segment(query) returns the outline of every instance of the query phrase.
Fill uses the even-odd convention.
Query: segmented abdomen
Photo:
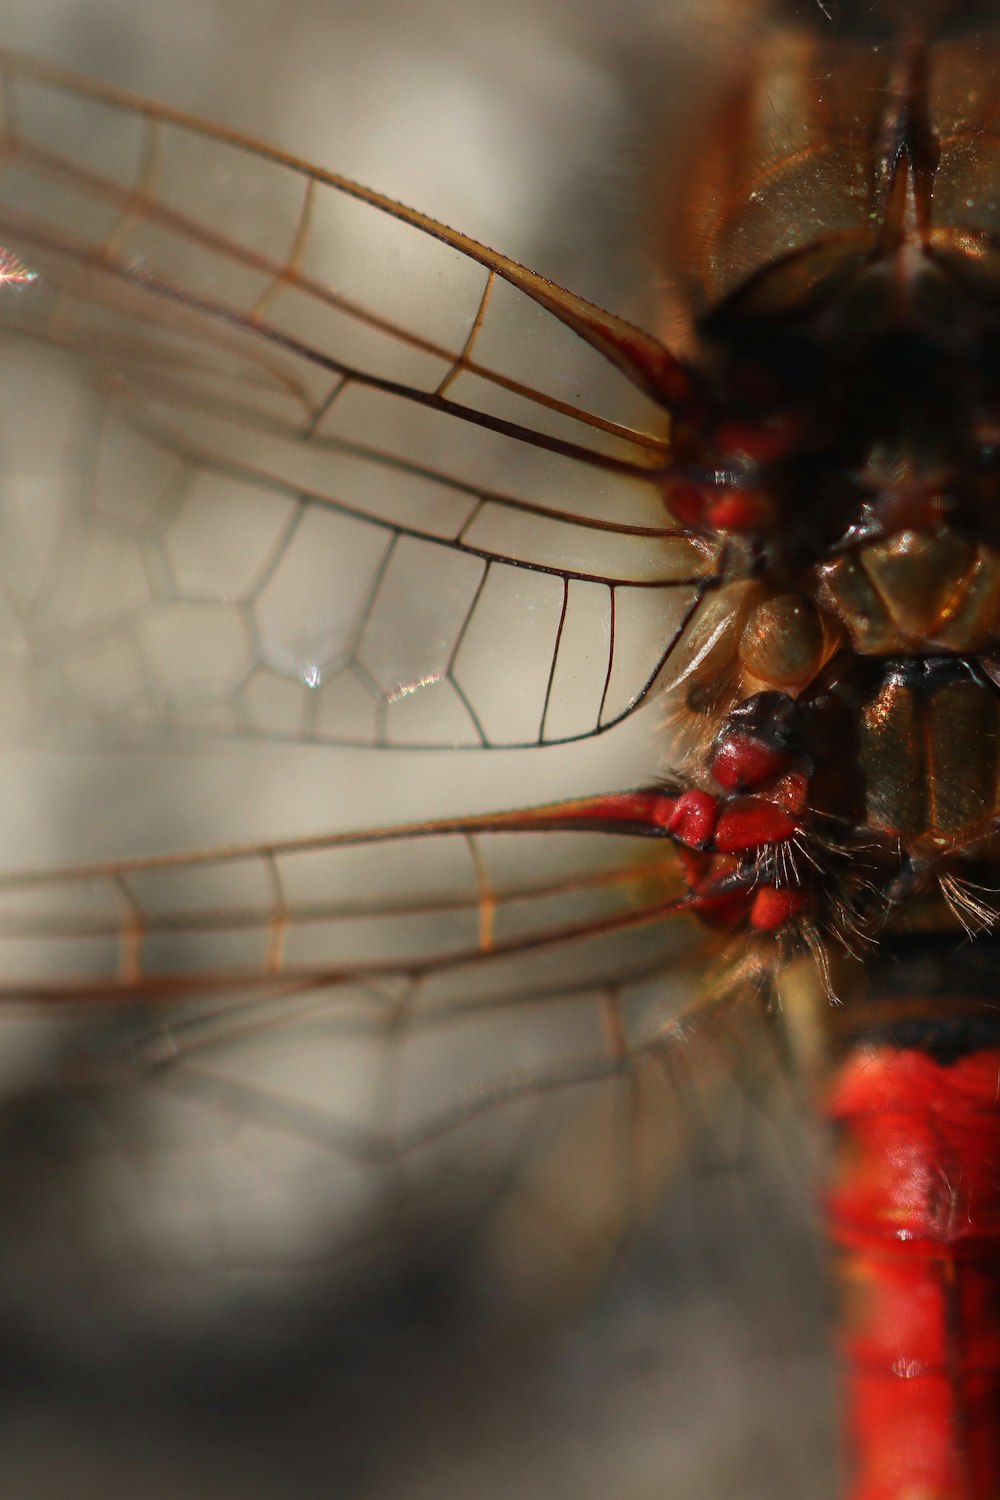
[[[828,1098],[827,1112],[837,1134],[828,1205],[829,1229],[843,1301],[842,1348],[850,1500],[995,1500],[1000,1488],[1000,1046],[962,1052],[876,1041],[856,1045],[839,1067]]]

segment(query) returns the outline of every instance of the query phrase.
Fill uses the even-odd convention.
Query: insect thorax
[[[676,720],[696,712],[700,729],[687,737],[686,774],[713,793],[723,766],[725,793],[763,795],[798,816],[786,786],[796,772],[803,833],[848,920],[865,927],[864,906],[897,909],[913,894],[990,871],[1000,799],[1000,270],[992,245],[1000,208],[981,193],[971,147],[979,146],[987,86],[977,54],[963,44],[898,53],[859,50],[852,63],[792,34],[761,86],[739,81],[710,140],[708,182],[687,242],[699,246],[700,291],[689,297],[696,337],[690,357],[698,397],[676,422],[676,459],[665,498],[679,522],[728,539],[728,580],[696,626],[675,692]],[[838,850],[874,850],[867,880],[879,899],[855,898],[840,882]],[[755,748],[781,748],[773,783],[742,775],[738,748],[749,723]],[[723,171],[722,124],[748,152]],[[782,238],[782,215],[794,209],[793,228]],[[754,249],[769,256],[746,270]]]

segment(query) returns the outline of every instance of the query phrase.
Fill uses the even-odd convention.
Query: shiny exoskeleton
[[[728,538],[726,601],[704,621],[674,692],[705,728],[687,739],[687,787],[670,814],[671,832],[692,850],[691,894],[706,915],[821,946],[818,934],[838,932],[847,947],[879,946],[837,997],[848,1000],[840,1064],[828,1088],[827,1112],[837,1143],[828,1200],[829,1234],[846,1311],[841,1331],[851,1500],[988,1500],[1000,1490],[1000,1283],[996,1274],[1000,1208],[1000,1039],[996,1022],[996,833],[1000,809],[1000,107],[995,52],[959,28],[931,43],[923,6],[887,40],[867,36],[821,41],[791,28],[729,88],[673,230],[678,323],[691,362],[691,397],[677,412],[678,471],[669,478],[666,501],[680,523]]]
[[[1000,260],[993,240],[1000,226],[1000,163],[994,62],[977,41],[960,35],[930,44],[916,29],[883,46],[850,38],[826,42],[792,29],[769,42],[767,63],[734,80],[716,116],[674,234],[674,279],[685,311],[692,391],[676,420],[677,467],[667,483],[667,504],[680,522],[729,539],[725,612],[703,626],[679,692],[711,728],[695,746],[686,767],[709,795],[717,793],[705,740],[729,742],[754,704],[758,745],[781,742],[789,752],[780,766],[744,775],[742,783],[792,814],[821,868],[818,921],[860,932],[882,923],[915,888],[962,880],[989,845],[1000,811],[1000,529]],[[869,855],[879,898],[847,891],[837,851],[846,844]],[[776,838],[769,825],[754,845],[756,877],[794,886],[788,865],[773,870]],[[790,801],[786,773],[794,762],[801,782]]]
[[[189,1069],[216,1100],[302,1140],[313,1194],[315,1142],[344,1157],[348,1184],[372,1183],[346,1247],[406,1238],[410,1155],[495,1111],[597,1080],[627,1086],[626,1198],[643,1178],[635,1145],[662,1132],[667,1053],[762,996],[818,1058],[833,1038],[825,1111],[835,1138],[827,1219],[841,1297],[851,1500],[994,1500],[1000,1492],[1000,950],[996,904],[1000,795],[1000,109],[996,0],[786,0],[787,26],[751,32],[690,149],[690,174],[669,193],[667,344],[461,235],[372,191],[156,104],[2,56],[8,199],[0,207],[7,281],[0,322],[77,357],[138,434],[156,499],[101,444],[85,503],[69,495],[66,527],[13,483],[5,574],[19,686],[136,729],[218,728],[284,744],[534,746],[596,736],[666,685],[670,785],[493,812],[243,841],[201,830],[197,850],[133,853],[133,826],[114,858],[101,804],[96,861],[12,873],[1,992],[21,1005],[113,1003],[140,1014],[109,1052],[112,1083]],[[535,343],[508,351],[503,284],[570,339],[603,356],[652,409],[636,429],[581,405],[575,366],[534,374]],[[481,844],[561,828],[659,837],[665,858],[515,881]],[[488,1022],[489,1073],[451,1109],[408,1101],[423,1075],[428,1018],[455,1034],[474,1016]],[[532,1016],[583,1002],[600,1058],[521,1077],[514,1064]],[[491,643],[548,601],[551,628],[530,712],[500,705]],[[255,1039],[301,1023],[308,997],[309,1086],[301,1097],[262,1087]],[[250,240],[241,213],[246,164],[253,185],[275,172],[296,213]],[[697,933],[692,913],[714,929],[724,961],[689,1001],[676,965]],[[616,689],[639,597],[663,634],[631,692]],[[421,256],[442,249],[465,290],[435,269],[396,306],[397,234]],[[536,497],[528,451],[563,461],[566,493]],[[484,490],[472,436],[503,440],[503,486]],[[35,597],[24,594],[32,522],[43,559],[64,529]],[[78,122],[66,157],[51,142],[51,107]],[[466,871],[434,880],[428,848],[441,841]],[[102,143],[124,120],[136,149],[105,163]],[[619,938],[668,940],[630,968]],[[389,875],[336,860],[384,847]],[[334,1097],[342,1074],[371,1076],[370,1092]],[[598,686],[581,719],[574,698],[580,671]],[[235,1075],[198,1064],[229,1042]],[[548,955],[540,988],[516,964]],[[409,898],[396,893],[409,850]]]

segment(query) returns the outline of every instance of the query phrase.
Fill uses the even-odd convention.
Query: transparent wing
[[[666,455],[664,401],[679,374],[658,342],[461,235],[355,185],[165,110],[5,57],[0,226],[3,244],[38,280],[4,286],[0,314],[9,327],[82,355],[105,394],[70,515],[11,498],[7,507],[21,536],[0,581],[29,653],[33,693],[47,678],[51,701],[85,714],[308,741],[389,745],[525,745],[587,737],[619,721],[645,699],[718,567],[713,547],[669,525],[660,492]],[[39,482],[18,449],[51,399],[26,355],[1,435],[26,488]]]
[[[6,1156],[31,1184],[19,1202],[18,1257],[0,1246],[0,1284],[58,1319],[60,1348],[83,1343],[97,1362],[124,1344],[148,1388],[172,1390],[195,1351],[198,1396],[237,1406],[255,1380],[286,1390],[266,1399],[269,1446],[293,1404],[295,1445],[306,1440],[346,1494],[410,1497],[430,1486],[460,1497],[481,1467],[487,1494],[502,1494],[505,1478],[557,1469],[551,1493],[568,1493],[561,1471],[581,1444],[568,1396],[584,1382],[595,1429],[582,1445],[599,1472],[581,1493],[603,1496],[631,1448],[613,1440],[617,1402],[608,1378],[641,1366],[638,1408],[617,1415],[633,1441],[645,1401],[661,1404],[649,1473],[695,1471],[705,1500],[721,1492],[708,1454],[753,1450],[761,1429],[706,1433],[723,1384],[741,1424],[740,1377],[717,1362],[736,1340],[757,1355],[779,1341],[790,1375],[766,1387],[764,1431],[780,1434],[791,1396],[815,1391],[823,1375],[793,1359],[820,1316],[804,1225],[783,1216],[777,1257],[770,1237],[788,1198],[788,1100],[776,1131],[771,1037],[736,991],[703,990],[703,944],[676,912],[676,873],[654,853],[640,863],[625,840],[523,832],[486,819],[369,841],[317,840],[312,849],[251,850],[61,873],[33,890],[18,880],[4,922],[8,943],[77,942],[95,927],[99,892],[134,913],[132,928],[102,918],[134,967],[137,929],[168,958],[166,983],[121,980],[103,1014],[89,998],[84,1029],[73,985],[47,989],[48,1048],[63,1060],[57,1096],[15,1099],[0,1117],[16,1145]],[[229,987],[202,977],[211,901],[189,909],[200,882],[220,881],[215,929],[243,928],[228,972],[239,975],[245,936],[273,945],[276,925],[265,898],[233,908],[236,869],[285,866],[287,923],[315,945],[330,939],[336,962],[299,953],[297,968]],[[597,1296],[662,1197],[665,1180],[674,1187],[639,1271],[615,1289],[610,1316]],[[733,1063],[746,1085],[769,1076],[767,1105],[725,1094]],[[784,1460],[767,1451],[751,1493],[775,1493]],[[297,859],[316,861],[302,901],[291,873]],[[4,1037],[20,1047],[9,984]],[[763,1184],[745,1182],[748,1159],[763,1160]],[[322,1440],[308,1415],[329,1402]],[[803,1448],[809,1475],[825,1433]],[[782,1308],[779,1336],[759,1308]],[[727,1294],[741,1311],[719,1328]],[[711,1118],[710,1145],[691,1136]],[[91,889],[89,921],[75,905]],[[386,1473],[386,1428],[396,1437]],[[516,1399],[504,1395],[510,1362]],[[414,901],[414,864],[424,878]]]
[[[38,1023],[64,1039],[64,1088],[128,1092],[139,1116],[155,1120],[185,1198],[204,1193],[212,1222],[226,1221],[225,1241],[282,1262],[285,1273],[320,1244],[331,1265],[387,1242],[399,1254],[408,1213],[430,1223],[438,1212],[468,1221],[504,1196],[557,1137],[604,1139],[608,1160],[594,1172],[592,1212],[578,1232],[593,1231],[605,1254],[657,1181],[653,1164],[670,1148],[663,1118],[674,1107],[671,1053],[703,1025],[711,1036],[732,995],[695,1000],[696,973],[684,957],[701,946],[683,913],[683,892],[671,851],[638,860],[630,839],[545,830],[557,809],[299,841],[6,876],[0,896],[3,991],[7,1004],[33,1002]],[[84,1046],[73,1042],[73,1019],[90,1008]],[[612,1185],[618,1214],[606,1218]]]
[[[359,188],[161,109],[7,58],[0,189],[0,315],[6,331],[0,407],[2,644],[8,724],[28,719],[29,777],[5,762],[0,938],[4,1075],[0,1193],[17,1207],[18,1234],[0,1247],[0,1286],[50,1319],[60,1348],[142,1346],[144,1372],[165,1347],[237,1360],[249,1345],[272,1352],[275,1320],[320,1322],[419,1266],[462,1267],[536,1329],[538,1309],[581,1305],[689,1145],[689,1127],[717,1108],[725,1064],[770,1059],[770,1040],[732,984],[704,980],[712,953],[686,913],[671,851],[610,836],[542,832],[538,814],[472,817],[338,834],[325,780],[362,788],[329,746],[534,746],[593,736],[646,700],[716,575],[719,561],[694,538],[665,526],[660,494],[672,361],[656,342],[466,239]],[[399,1430],[385,1392],[400,1369],[381,1371],[363,1423],[338,1415],[323,1492],[416,1494],[372,1461]],[[190,751],[192,728],[278,742],[288,768],[263,797],[239,755],[209,774]],[[221,792],[250,825],[280,822],[307,750],[327,763],[299,791],[295,834],[215,843]],[[119,761],[76,732],[79,719],[143,731]],[[474,1439],[452,1490],[463,1494],[491,1483]],[[415,755],[384,817],[400,814],[431,761]],[[356,1400],[374,1344],[366,1328],[346,1386]],[[344,1476],[353,1442],[368,1486]],[[431,1388],[434,1371],[422,1365],[404,1384]],[[44,731],[45,792],[32,793]],[[574,1493],[616,1492],[592,1475]]]
[[[130,1082],[137,1097],[183,1096],[224,1120],[223,1133],[293,1144],[273,1172],[287,1193],[317,1192],[366,1243],[403,1214],[397,1183],[415,1158],[468,1153],[469,1170],[441,1172],[451,1197],[496,1195],[528,1113],[632,1074],[648,1048],[660,1048],[682,1003],[658,977],[681,949],[683,891],[670,849],[651,863],[615,839],[553,833],[537,812],[339,834],[326,798],[306,807],[309,830],[219,843],[220,796],[206,797],[188,739],[165,737],[166,728],[226,730],[248,741],[302,739],[329,760],[332,744],[507,746],[591,736],[642,701],[713,579],[714,558],[698,540],[663,527],[663,397],[677,371],[657,342],[469,240],[360,188],[156,107],[5,57],[0,220],[6,353],[0,433],[4,463],[3,642],[26,722],[9,741],[73,759],[90,750],[99,769],[73,773],[69,794],[49,791],[26,839],[28,865],[0,885],[0,991],[66,1034],[66,1075],[98,1088]],[[115,780],[102,746],[76,733],[81,712],[98,724],[144,730]],[[240,1173],[199,1122],[189,1139],[209,1178],[233,1185]],[[249,830],[264,816],[238,754],[229,777],[236,815]],[[252,1213],[274,1220],[256,1162]],[[633,987],[651,1029],[618,1013]],[[79,1045],[72,1017],[107,1016]],[[88,863],[65,863],[75,836]]]

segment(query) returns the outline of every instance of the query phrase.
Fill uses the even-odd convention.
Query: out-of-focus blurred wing
[[[406,755],[394,802],[354,816],[381,824],[363,833],[331,832],[361,780],[335,747],[538,747],[595,736],[647,700],[719,570],[712,548],[668,525],[661,495],[673,361],[655,340],[438,224],[344,181],[163,109],[5,56],[0,124],[0,684],[7,712],[0,747],[43,746],[23,780],[5,764],[0,922],[0,1198],[19,1227],[0,1247],[0,1288],[50,1321],[56,1348],[138,1346],[147,1371],[165,1340],[189,1355],[267,1345],[267,1307],[343,1308],[385,1268],[455,1264],[473,1239],[496,1307],[527,1309],[522,1342],[542,1309],[584,1297],[647,1209],[734,1056],[745,1078],[772,1063],[771,1036],[732,980],[705,981],[712,948],[685,910],[678,864],[667,843],[548,829],[544,813],[462,817],[388,829],[409,812],[406,786],[463,757]],[[353,1444],[370,1470],[397,1427],[375,1399],[359,1422],[337,1410],[336,1464]],[[414,1425],[428,1374],[395,1361]],[[199,732],[240,737],[213,766],[205,769]],[[281,758],[281,773],[251,777],[256,752]],[[305,811],[284,835],[290,783]],[[348,1356],[353,1401],[369,1389]]]
[[[0,418],[4,672],[21,690],[29,742],[101,749],[101,739],[73,739],[79,721],[140,731],[133,757],[172,755],[189,780],[144,836],[136,827],[163,790],[153,769],[122,831],[115,779],[71,784],[72,820],[90,863],[53,860],[31,844],[26,868],[0,880],[0,995],[33,1006],[64,1054],[63,1084],[131,1098],[144,1135],[167,1141],[185,1203],[202,1194],[244,1257],[283,1237],[311,1251],[313,1219],[326,1258],[384,1239],[399,1248],[408,1211],[432,1218],[435,1187],[458,1219],[502,1194],[556,1128],[620,1143],[603,1158],[615,1195],[640,1196],[639,1141],[658,1156],[679,1018],[691,1029],[695,972],[680,970],[694,938],[674,853],[665,843],[645,859],[626,838],[544,830],[545,816],[522,813],[338,834],[319,800],[308,832],[223,845],[179,729],[333,746],[517,746],[592,736],[643,701],[715,576],[712,548],[667,526],[659,487],[666,454],[663,395],[676,371],[656,341],[461,236],[372,193],[175,114],[5,57],[0,172],[0,316],[6,345]],[[233,789],[249,830],[258,812],[236,769]]]
[[[86,716],[316,742],[414,746],[525,745],[586,737],[618,721],[645,699],[717,566],[713,548],[668,524],[660,493],[667,419],[659,402],[677,371],[657,341],[456,233],[357,186],[171,112],[4,56],[0,239],[15,270],[0,288],[0,320],[47,347],[43,373],[26,353],[0,431],[15,486],[4,502],[16,548],[4,549],[8,639],[27,642],[33,695]],[[37,427],[51,407],[52,343],[88,362],[94,433],[74,494],[61,501],[39,473]]]
[[[232,1363],[252,1382],[292,1382],[298,1442],[318,1404],[330,1403],[332,1435],[308,1460],[330,1466],[345,1494],[411,1496],[438,1474],[436,1424],[468,1409],[473,1426],[446,1441],[442,1494],[465,1494],[464,1470],[491,1462],[477,1424],[510,1417],[496,1471],[562,1462],[577,1405],[551,1413],[581,1381],[596,1414],[618,1404],[607,1372],[630,1370],[625,1405],[661,1404],[649,1473],[697,1471],[700,1495],[716,1495],[702,1418],[710,1393],[742,1382],[716,1361],[735,1330],[719,1328],[715,1262],[736,1235],[751,1314],[736,1339],[795,1351],[817,1312],[788,1302],[788,1280],[809,1285],[810,1247],[793,1220],[775,1264],[771,1199],[790,1174],[784,1141],[774,1142],[773,1040],[742,992],[705,986],[703,939],[677,911],[677,871],[654,842],[646,861],[614,836],[520,832],[487,818],[376,837],[106,865],[12,883],[0,904],[4,973],[35,952],[47,984],[9,984],[0,1022],[4,1053],[50,1061],[41,1086],[5,1102],[0,1118],[0,1199],[16,1190],[17,1231],[0,1250],[0,1287],[58,1328],[52,1343],[88,1367],[124,1350],[152,1390],[188,1380],[226,1408],[248,1398]],[[648,1278],[623,1290],[625,1337],[602,1325],[595,1299],[676,1175],[688,1189],[664,1216],[671,1234],[647,1259]],[[380,1461],[395,1419],[411,1450],[395,1480]],[[823,1376],[797,1366],[773,1387],[775,1405],[800,1383],[811,1393]],[[79,983],[90,949],[98,975],[120,964],[118,984]],[[511,1363],[524,1401],[490,1400]],[[766,1447],[758,1464],[773,1493],[784,1462]],[[763,1158],[764,1187],[742,1180],[745,1157]],[[780,1336],[760,1310],[762,1291],[782,1307]],[[26,1037],[18,996],[38,998]],[[533,1420],[531,1391],[558,1382]],[[582,1351],[564,1332],[586,1311]],[[712,1216],[703,1236],[688,1219],[707,1203]],[[51,967],[63,949],[68,971],[61,994]],[[780,1433],[787,1403],[764,1419],[767,1433]],[[686,1390],[692,1432],[672,1409]],[[748,1096],[725,1095],[735,1067]],[[601,1458],[608,1470],[623,1462],[621,1444]],[[601,1450],[605,1416],[583,1450]],[[691,1141],[711,1119],[711,1145]],[[753,1093],[768,1078],[763,1110]],[[729,1432],[724,1455],[743,1448]]]
[[[0,887],[1,992],[16,1016],[17,1001],[37,1004],[36,1023],[63,1041],[66,1089],[116,1093],[164,1146],[182,1198],[211,1202],[211,1256],[273,1257],[286,1275],[298,1259],[320,1253],[329,1261],[403,1247],[407,1222],[479,1215],[554,1148],[570,1171],[588,1175],[589,1209],[561,1232],[560,1276],[576,1256],[586,1278],[638,1217],[681,1130],[675,1068],[691,1069],[699,1036],[717,1046],[733,994],[697,997],[694,940],[672,851],[637,860],[633,840],[545,830],[542,813],[458,820],[418,827],[7,876]],[[141,1222],[164,1205],[156,1192],[135,1197]],[[81,1014],[90,1018],[84,1046],[72,1038]],[[551,1213],[536,1182],[535,1217]],[[131,1264],[142,1285],[149,1267]]]

